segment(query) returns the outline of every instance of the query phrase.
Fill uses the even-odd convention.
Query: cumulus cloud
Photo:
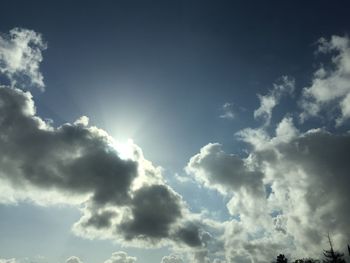
[[[225,193],[231,190],[236,191],[242,188],[252,192],[260,192],[262,185],[262,174],[251,169],[248,163],[244,160],[237,156],[232,154],[228,154],[223,151],[221,145],[217,143],[210,143],[203,147],[198,154],[194,155],[190,160],[185,169],[188,173],[194,175],[197,180],[205,185],[206,187],[215,189],[222,193]]]
[[[232,218],[220,224],[225,229],[222,235],[217,235],[218,240],[223,240],[223,249],[226,262],[267,262],[282,253],[293,259],[308,257],[321,257],[322,249],[328,247],[327,233],[331,234],[335,247],[341,249],[349,242],[350,230],[348,220],[350,213],[347,203],[350,197],[346,186],[350,184],[348,154],[350,150],[350,133],[331,133],[322,128],[317,127],[303,132],[294,125],[293,113],[289,113],[278,123],[273,131],[267,126],[271,123],[272,112],[283,96],[292,95],[295,87],[294,78],[282,77],[279,83],[274,85],[267,95],[259,95],[260,106],[254,113],[255,118],[262,118],[265,122],[261,127],[244,129],[236,133],[237,138],[248,145],[247,157],[243,157],[224,152],[221,145],[217,143],[209,143],[190,159],[185,169],[197,181],[208,188],[218,190],[229,199],[226,206]],[[299,102],[303,110],[299,117],[303,120],[327,112],[326,116],[336,120],[336,125],[342,125],[350,116],[350,66],[350,41],[348,37],[333,36],[330,40],[320,39],[317,52],[332,55],[332,62],[331,66],[323,65],[314,73],[311,86],[304,88]],[[202,262],[209,262],[208,250],[198,251],[191,261],[200,256]]]
[[[19,28],[15,28],[10,31],[8,35],[0,35],[0,73],[4,74],[8,79],[12,86],[21,86],[22,83],[36,86],[41,89],[45,87],[42,75],[39,70],[39,65],[42,60],[42,51],[46,48],[46,44],[42,39],[41,35],[31,30]]]
[[[66,123],[58,127],[36,115],[36,109],[31,93],[17,88],[25,88],[28,84],[44,88],[43,78],[39,70],[39,65],[42,60],[42,51],[47,47],[39,34],[30,30],[15,28],[9,34],[0,36],[0,73],[10,81],[10,86],[0,85],[0,202],[9,204],[29,200],[41,205],[51,205],[59,203],[80,206],[82,215],[72,228],[73,232],[81,237],[111,239],[135,246],[158,246],[168,244],[193,247],[202,245],[199,234],[199,228],[194,228],[190,218],[191,214],[182,198],[163,179],[160,167],[156,167],[143,157],[142,149],[130,141],[127,145],[119,144],[103,130],[89,124],[89,117],[83,116],[72,123]]]
[[[82,263],[81,259],[80,258],[75,256],[73,256],[69,257],[66,261],[66,263]]]
[[[223,194],[233,192],[230,200],[227,204],[227,208],[234,219],[221,223],[225,229],[223,237],[226,262],[267,262],[281,252],[294,258],[309,256],[319,257],[323,247],[327,247],[327,232],[331,233],[336,247],[342,247],[349,242],[350,229],[348,223],[350,212],[347,203],[350,197],[347,187],[350,182],[348,172],[350,168],[347,156],[350,150],[350,134],[332,134],[322,129],[313,129],[303,133],[296,128],[291,117],[286,117],[277,125],[274,136],[270,136],[267,131],[262,128],[241,130],[238,134],[240,139],[252,146],[248,157],[241,159],[235,155],[224,153],[219,144],[209,144],[201,149],[200,153],[192,157],[186,169],[200,182],[209,188],[219,189]],[[253,191],[265,187],[265,191]],[[241,190],[247,188],[251,191]]]
[[[31,84],[43,88],[44,84],[38,68],[41,59],[41,51],[46,47],[38,33],[21,29],[13,29],[9,36],[0,36],[0,72],[10,80],[11,87],[0,86],[0,202],[8,204],[28,200],[41,205],[64,204],[79,205],[82,215],[72,228],[74,233],[85,238],[113,239],[127,245],[146,247],[172,244],[192,262],[267,262],[280,253],[295,257],[316,256],[326,244],[326,233],[330,232],[336,246],[349,243],[350,229],[348,223],[350,212],[347,203],[350,197],[347,187],[350,183],[348,173],[350,168],[347,156],[350,150],[350,134],[332,134],[321,129],[313,129],[303,133],[296,128],[292,117],[288,115],[280,121],[272,136],[265,127],[270,123],[273,109],[285,94],[292,94],[295,80],[284,76],[267,95],[259,95],[260,105],[253,115],[264,120],[263,127],[243,129],[236,134],[240,140],[250,145],[250,153],[244,157],[224,152],[222,144],[209,143],[190,159],[185,171],[207,188],[217,190],[229,200],[226,205],[231,219],[223,222],[214,222],[204,218],[206,214],[197,215],[191,214],[184,201],[162,178],[161,169],[145,159],[140,148],[131,142],[128,146],[128,153],[104,131],[89,124],[89,118],[84,116],[72,123],[67,123],[57,127],[37,116],[32,94],[16,88],[25,75]],[[315,73],[312,86],[304,89],[301,105],[303,109],[302,118],[317,115],[332,102],[342,114],[337,119],[337,125],[341,124],[350,116],[348,83],[349,73],[349,42],[347,38],[333,37],[330,41],[320,40],[319,52],[335,54],[332,69],[322,67]],[[136,258],[128,256],[124,251],[114,253],[105,263],[136,263]],[[162,263],[184,262],[180,256],[171,255],[162,259]],[[68,263],[81,263],[78,257],[70,257]],[[15,263],[16,259],[0,259],[0,263]],[[225,109],[230,112],[232,105],[228,104]]]
[[[137,258],[135,257],[128,256],[127,252],[119,251],[118,252],[114,252],[110,258],[107,260],[103,262],[106,263],[135,263],[137,260]]]
[[[226,222],[225,243],[225,254],[227,262],[268,262],[272,259],[276,257],[276,253],[286,253],[285,248],[291,246],[291,243],[287,243],[285,237],[272,232],[267,235],[263,235],[250,230],[244,223],[243,220],[240,222],[236,220],[231,220],[233,221]],[[275,234],[272,237],[271,234]]]
[[[254,117],[263,119],[265,123],[265,125],[269,125],[271,120],[272,114],[273,109],[277,106],[283,96],[288,94],[291,95],[293,94],[295,86],[295,81],[293,78],[286,76],[282,76],[277,83],[273,84],[273,88],[269,91],[267,95],[262,95],[258,94],[258,96],[260,103],[260,107],[256,110],[254,112]]]
[[[299,250],[305,253],[317,253],[322,245],[326,244],[325,239],[327,231],[331,233],[337,245],[345,244],[348,240],[350,229],[347,223],[350,213],[347,204],[350,196],[345,186],[350,182],[347,172],[350,168],[346,157],[350,149],[350,138],[349,134],[341,135],[334,135],[321,130],[304,133],[287,143],[282,142],[269,149],[256,153],[257,160],[264,163],[264,168],[266,180],[271,186],[272,191],[268,200],[272,209],[280,211],[280,219],[279,228],[292,235],[295,239],[294,244]]]
[[[263,128],[255,128],[257,129],[247,128],[242,130],[236,133],[236,136],[241,140],[249,144],[253,147],[253,150],[258,151],[273,147],[273,146],[278,144],[282,142],[288,142],[300,134],[298,130],[295,126],[291,117],[286,117],[281,120],[281,122],[277,125],[275,133],[275,137],[271,137],[267,131]]]
[[[153,186],[144,187],[136,191],[135,192],[133,200],[130,207],[130,218],[121,222],[120,229],[125,235],[126,239],[133,239],[134,237],[138,237],[142,238],[143,236],[147,237],[156,238],[169,237],[171,230],[171,226],[182,216],[181,205],[181,198],[172,190],[164,185],[151,185]]]
[[[332,36],[329,40],[322,38],[318,41],[318,51],[322,54],[332,54],[331,61],[332,65],[328,67],[323,65],[320,66],[315,72],[310,86],[303,89],[303,96],[300,104],[303,110],[300,116],[302,121],[313,116],[318,116],[325,110],[340,111],[340,116],[336,116],[336,124],[340,125],[350,117],[350,109],[349,105],[350,99],[350,39],[346,36]]]
[[[164,183],[159,168],[155,167],[143,157],[142,151],[135,145],[130,145],[132,154],[129,158],[121,158],[116,142],[104,131],[92,126],[88,126],[88,120],[85,116],[72,124],[64,124],[56,129],[36,115],[34,103],[30,93],[13,88],[0,87],[0,164],[2,168],[0,172],[1,187],[4,189],[1,200],[6,202],[29,199],[41,204],[50,204],[58,202],[72,204],[84,204],[82,210],[83,216],[74,226],[73,230],[78,235],[91,238],[108,238],[128,242],[135,245],[145,245],[152,246],[173,240],[191,246],[200,246],[201,242],[198,237],[198,230],[186,226],[186,219],[188,211],[184,202],[179,195]],[[198,238],[190,239],[183,233],[190,233]],[[59,198],[45,198],[54,196]]]
[[[184,263],[184,262],[181,256],[173,254],[172,255],[166,256],[162,258],[161,263]]]
[[[1,174],[2,178],[9,180],[13,185],[25,188],[27,184],[44,189],[61,190],[65,192],[71,192],[77,195],[84,195],[92,193],[92,200],[97,204],[110,203],[121,204],[127,202],[129,197],[128,190],[132,182],[137,177],[138,162],[131,160],[122,160],[113,148],[112,139],[104,132],[95,127],[85,127],[78,124],[67,124],[55,129],[35,115],[35,109],[30,93],[10,88],[0,87],[0,109],[2,114],[0,120],[1,134],[0,138],[1,152],[2,157],[0,161],[3,168]]]
[[[302,257],[306,255],[319,256],[321,248],[327,246],[326,235],[329,231],[338,246],[347,243],[350,230],[346,218],[350,217],[350,212],[346,203],[350,197],[344,186],[350,182],[346,172],[349,168],[346,159],[347,154],[350,150],[349,135],[334,135],[321,130],[314,130],[301,134],[294,133],[295,127],[290,126],[291,133],[295,136],[290,136],[288,140],[278,138],[284,134],[276,132],[276,136],[259,144],[264,144],[265,148],[260,148],[251,154],[251,158],[253,158],[264,174],[264,183],[271,187],[268,197],[260,204],[267,211],[260,211],[259,219],[266,218],[258,223],[263,226],[261,238],[257,238],[256,242],[260,243],[261,250],[266,251],[266,247],[275,247],[275,251],[280,250],[293,255]],[[243,216],[251,218],[248,212]],[[268,242],[262,238],[270,237]],[[255,140],[247,138],[250,143]],[[243,227],[246,222],[242,221]],[[264,226],[261,222],[266,222]]]

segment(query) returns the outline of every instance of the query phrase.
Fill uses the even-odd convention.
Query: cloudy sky
[[[327,233],[331,236],[336,248],[343,252],[350,241],[350,193],[348,189],[350,182],[350,22],[348,15],[350,4],[344,1],[124,1],[5,1],[1,3],[0,38],[0,263],[228,263],[269,262],[282,252],[291,259],[306,257],[321,257],[322,249],[328,248]]]

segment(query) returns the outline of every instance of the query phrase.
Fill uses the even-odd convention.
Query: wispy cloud
[[[269,90],[268,94],[264,95],[260,95],[259,93],[258,97],[260,102],[260,107],[256,110],[254,112],[254,117],[263,119],[265,123],[265,125],[269,125],[271,120],[272,114],[273,109],[277,106],[283,96],[288,94],[291,95],[293,94],[295,87],[295,81],[293,78],[286,76],[282,76],[278,82],[273,84],[273,88]]]
[[[236,117],[236,113],[234,111],[234,105],[233,103],[229,103],[227,102],[223,104],[221,110],[222,110],[222,114],[219,116],[220,118],[232,120],[233,119]]]

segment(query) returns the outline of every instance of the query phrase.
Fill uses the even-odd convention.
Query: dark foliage
[[[282,254],[281,254],[277,256],[276,263],[287,263],[288,261],[288,259]]]
[[[330,237],[328,234],[328,242],[329,240],[330,249],[328,250],[324,250],[323,252],[324,258],[322,261],[318,259],[308,258],[304,258],[295,260],[293,263],[342,263],[346,263],[345,259],[344,258],[344,254],[336,251],[334,250],[332,242]],[[288,259],[282,254],[280,254],[279,256],[278,254],[276,261],[273,261],[273,263],[288,263]],[[348,247],[349,257],[350,255],[350,247],[348,244],[347,249]]]
[[[346,263],[345,258],[344,260],[344,255],[345,254],[334,251],[332,242],[330,237],[328,234],[328,242],[329,240],[330,249],[328,250],[324,250],[323,254],[324,254],[325,259],[322,261],[325,263]]]
[[[293,262],[295,263],[320,263],[321,261],[317,259],[309,258],[305,258],[301,259],[298,259]]]

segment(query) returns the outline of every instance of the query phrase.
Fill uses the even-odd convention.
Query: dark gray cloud
[[[178,230],[176,234],[177,238],[184,243],[191,247],[196,247],[200,246],[205,243],[204,242],[202,235],[201,235],[199,226],[196,225],[192,223],[188,223],[186,227],[183,227]]]
[[[78,235],[91,238],[109,238],[132,243],[136,245],[144,245],[147,241],[149,246],[175,241],[190,246],[201,246],[198,228],[188,227],[190,213],[179,195],[165,184],[159,169],[144,158],[141,149],[134,144],[128,145],[130,154],[126,158],[123,154],[123,149],[104,131],[96,127],[88,126],[88,118],[84,116],[72,124],[68,123],[56,128],[36,115],[36,110],[31,94],[16,88],[28,84],[44,89],[43,78],[39,70],[39,65],[42,60],[42,51],[47,47],[40,34],[30,30],[15,28],[7,35],[0,35],[0,74],[8,79],[11,87],[0,86],[0,160],[1,202],[14,202],[28,199],[41,204],[65,203],[82,205],[82,217],[73,225],[73,231]],[[116,260],[119,254],[114,257],[113,262],[122,262]],[[132,262],[126,256],[125,262]]]
[[[130,206],[131,210],[132,220],[128,219],[127,222],[122,222],[120,229],[125,235],[126,239],[132,239],[136,236],[153,238],[157,238],[168,237],[170,234],[170,226],[182,217],[181,205],[181,201],[179,196],[167,187],[164,185],[151,185],[153,186],[144,187],[136,191],[135,192]]]
[[[95,210],[92,210],[92,214],[91,215],[87,220],[87,221],[83,223],[83,226],[86,227],[93,227],[99,229],[105,229],[103,228],[109,229],[112,225],[112,221],[113,217],[117,216],[117,213],[114,211],[105,211],[99,212]]]
[[[0,87],[0,164],[2,168],[0,172],[0,180],[11,187],[18,194],[35,201],[41,198],[34,195],[52,191],[60,196],[59,202],[85,204],[82,218],[74,225],[74,231],[82,236],[114,239],[128,241],[136,245],[155,245],[165,242],[175,241],[190,246],[201,246],[198,228],[188,227],[188,211],[180,196],[164,183],[158,169],[142,157],[142,152],[135,145],[131,146],[134,153],[129,159],[121,158],[112,138],[102,130],[95,127],[87,127],[87,118],[83,118],[72,124],[65,124],[59,127],[55,128],[35,115],[35,107],[30,93],[7,87]],[[50,203],[51,199],[45,202]]]
[[[130,198],[128,192],[131,184],[137,175],[137,162],[130,160],[122,160],[109,143],[107,138],[98,132],[82,125],[66,124],[56,129],[50,127],[40,119],[34,115],[33,103],[29,94],[18,90],[2,87],[0,91],[0,124],[1,134],[0,139],[1,157],[0,162],[2,167],[10,172],[11,176],[6,173],[1,174],[15,185],[19,183],[24,185],[28,183],[39,188],[48,189],[55,188],[77,194],[93,193],[93,201],[97,203],[125,203]]]

